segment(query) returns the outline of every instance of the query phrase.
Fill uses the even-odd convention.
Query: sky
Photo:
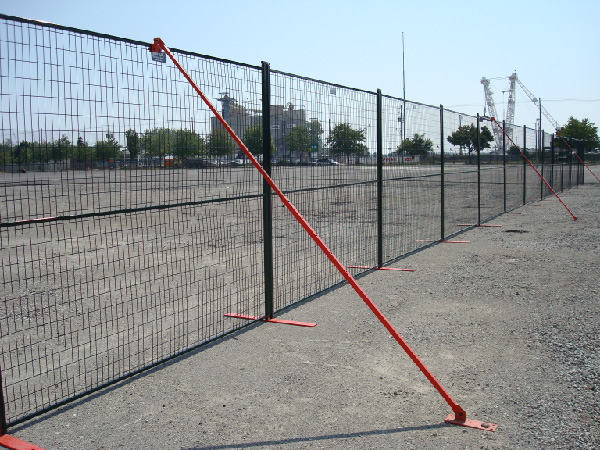
[[[255,65],[267,60],[273,69],[369,91],[380,89],[385,94],[403,99],[403,59],[402,36],[404,32],[404,62],[406,99],[473,115],[484,112],[484,94],[481,77],[490,78],[498,115],[502,118],[506,109],[508,76],[516,71],[520,80],[532,92],[559,124],[564,125],[571,115],[580,120],[585,118],[600,126],[600,2],[593,0],[554,1],[506,0],[499,2],[469,1],[303,0],[155,1],[105,0],[101,1],[75,0],[0,0],[0,13],[40,20],[146,42],[160,36],[171,47]],[[517,88],[515,123],[533,128],[540,113],[523,91]],[[552,125],[543,117],[541,127],[551,133]]]

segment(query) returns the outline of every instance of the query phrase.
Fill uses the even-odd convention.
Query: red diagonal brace
[[[516,144],[508,134],[504,128],[500,125],[494,117],[491,117],[491,120],[496,123],[498,127],[502,130],[504,134],[510,141],[519,151],[522,156],[525,160],[541,179],[559,201],[564,207],[576,222],[577,218],[571,211],[558,195],[547,181],[540,173],[531,162],[527,157],[520,147],[516,145]]]
[[[155,38],[153,49],[162,49],[168,56],[197,93],[227,131],[240,148],[278,196],[282,202],[322,251],[389,332],[449,405],[454,413],[454,420],[448,423],[458,423],[464,426],[468,426],[466,411],[455,401],[399,333],[370,298],[350,273],[291,202],[280,189],[241,140],[179,63],[170,50],[160,38]],[[468,423],[481,423],[476,420]]]
[[[395,268],[388,267],[374,266],[368,266],[352,265],[350,266],[345,266],[348,268],[368,269],[371,270],[381,270],[396,271],[400,271],[413,272],[417,270],[413,269]]]
[[[583,160],[579,155],[577,151],[572,148],[567,142],[564,137],[559,134],[558,129],[556,133],[558,135],[571,151],[586,168],[599,183],[600,183],[600,179],[596,175]]]

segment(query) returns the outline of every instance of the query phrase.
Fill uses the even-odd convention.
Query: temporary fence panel
[[[477,154],[476,149],[452,145],[447,139],[462,127],[477,126],[477,121],[476,117],[449,111],[444,111],[444,136],[446,140],[445,148],[448,155],[448,161],[445,165],[445,222],[446,236],[455,233],[469,225],[477,224],[478,218]],[[453,163],[450,161],[458,161]]]
[[[525,144],[524,153],[536,169],[541,173],[540,154],[538,144],[539,135],[537,130],[526,127],[523,129]],[[525,174],[525,203],[533,202],[540,199],[540,184],[541,180],[539,176],[533,171],[529,165],[524,166]]]
[[[550,185],[556,190],[554,183],[553,163],[552,146],[552,134],[542,131],[541,136],[541,141],[540,145],[541,151],[541,163],[542,169],[540,172]],[[553,195],[551,191],[541,179],[540,181],[540,191],[541,189],[540,198],[542,199],[548,196],[552,196]]]
[[[346,265],[374,265],[377,258],[377,232],[376,171],[373,165],[368,164],[368,155],[376,148],[376,96],[372,93],[346,88],[274,71],[271,75],[271,135],[277,150],[277,162],[272,171],[274,180],[334,253]],[[342,281],[341,275],[328,261],[310,238],[277,199],[273,209],[275,291],[274,295],[277,308],[281,308]],[[358,137],[354,143],[351,135]]]
[[[506,132],[514,142],[514,146],[507,136],[504,141],[506,156],[506,205],[508,211],[523,205],[523,180],[525,167],[523,158],[518,150],[523,147],[523,139],[522,128],[511,124],[506,124]]]
[[[383,217],[383,260],[387,261],[426,245],[426,241],[439,239],[440,233],[441,190],[440,163],[429,159],[410,143],[418,134],[424,141],[431,140],[432,150],[439,149],[440,121],[439,109],[390,97],[383,97],[382,114],[383,144]]]
[[[93,390],[215,338],[238,326],[222,316],[230,310],[260,313],[264,296],[262,277],[262,199],[258,174],[226,165],[234,157],[235,146],[217,129],[174,67],[152,61],[147,45],[66,29],[4,18],[0,22],[0,48],[2,136],[4,162],[19,164],[64,160],[69,169],[53,172],[4,173],[0,208],[3,281],[0,323],[1,363],[7,422],[12,423]],[[180,52],[179,56],[215,100],[229,96],[252,104],[260,101],[260,70]],[[122,148],[129,150],[128,166],[117,171],[113,161]]]

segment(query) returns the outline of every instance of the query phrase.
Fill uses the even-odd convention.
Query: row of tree
[[[333,156],[343,155],[348,156],[355,156],[368,155],[368,147],[363,143],[366,141],[365,130],[354,128],[348,123],[340,123],[334,127],[326,141],[329,150],[329,154]],[[324,131],[320,123],[316,120],[312,120],[305,126],[298,126],[294,128],[284,137],[289,151],[301,154],[316,151],[320,153],[323,147],[323,144],[321,136]]]
[[[150,158],[171,155],[181,160],[196,157],[218,158],[236,154],[238,150],[234,141],[224,129],[215,129],[205,137],[191,130],[185,129],[177,130],[161,127],[139,133],[131,129],[127,130],[125,134],[126,148],[131,159],[135,159],[144,152],[145,156]],[[9,139],[0,145],[0,163],[33,163],[55,161],[74,160],[79,162],[100,161],[108,161],[121,157],[121,148],[114,136],[109,134],[106,140],[102,140],[90,145],[80,136],[74,145],[65,134],[57,141],[43,142],[33,142],[23,141],[14,145]],[[367,154],[367,147],[363,143],[366,139],[364,131],[352,128],[348,123],[336,125],[327,141],[331,154]],[[323,148],[320,136],[324,133],[319,121],[311,121],[307,125],[293,128],[284,139],[291,152],[305,153]],[[263,154],[262,126],[247,127],[244,131],[243,140],[253,154]],[[271,150],[274,155],[277,149],[273,140]]]
[[[555,141],[555,146],[560,152],[564,152],[570,147],[574,149],[582,149],[587,152],[600,148],[600,142],[597,127],[587,119],[580,121],[571,116],[566,125],[558,130],[558,137]],[[447,138],[448,142],[453,145],[465,149],[468,153],[470,159],[472,154],[477,148],[477,127],[472,124],[461,126]],[[422,134],[416,134],[411,138],[405,138],[394,153],[413,155],[427,155],[433,153],[433,142]],[[479,150],[490,148],[494,138],[488,127],[484,126],[479,129]],[[522,150],[512,144],[508,151],[508,155],[519,156]]]
[[[136,159],[143,149],[147,157],[163,157],[167,155],[173,155],[181,159],[199,156],[208,156],[215,157],[233,154],[236,149],[235,143],[225,131],[215,131],[206,138],[190,130],[173,130],[166,128],[155,128],[140,134],[133,130],[127,130],[125,134],[127,150],[131,159]],[[10,140],[5,140],[0,146],[0,163],[17,163],[21,164],[71,160],[79,162],[89,162],[94,161],[105,162],[122,157],[121,146],[114,136],[109,134],[106,139],[98,141],[90,146],[80,135],[74,145],[65,134],[60,139],[53,141],[32,142],[24,141],[14,145]],[[262,130],[263,129],[249,129],[247,137],[255,149],[262,149]],[[254,144],[258,137],[260,143],[259,147]]]
[[[3,142],[0,146],[0,164],[15,163],[21,164],[34,163],[46,163],[51,161],[60,162],[65,160],[86,161],[110,161],[108,160],[119,158],[121,154],[120,145],[111,134],[104,140],[98,141],[91,146],[79,136],[74,146],[65,134],[60,139],[53,141],[36,142],[22,141],[18,144],[14,144],[8,139]]]
[[[127,130],[125,134],[127,150],[131,159],[136,159],[144,150],[146,157],[161,157],[172,155],[181,160],[196,157],[218,158],[236,154],[238,150],[234,141],[223,129],[215,129],[206,137],[187,129],[154,128],[139,134],[134,130]],[[91,161],[108,161],[121,157],[121,147],[113,135],[108,134],[106,140],[102,140],[90,145],[80,136],[74,146],[65,134],[58,140],[50,142],[30,142],[24,141],[14,145],[9,139],[0,145],[0,163],[28,163],[71,160],[82,162]],[[359,156],[368,154],[368,148],[364,143],[366,139],[364,130],[353,128],[349,123],[340,123],[334,127],[326,141],[331,156],[345,155]],[[566,141],[573,148],[589,151],[600,148],[600,141],[596,127],[587,119],[580,121],[571,117],[566,125],[557,131],[562,138],[554,140],[557,148],[567,148]],[[293,128],[285,137],[288,151],[300,154],[308,154],[315,151],[321,152],[323,147],[322,135],[324,131],[319,121],[312,120],[305,125]],[[471,124],[460,127],[446,138],[450,144],[463,148],[471,155],[477,148],[477,127]],[[422,134],[416,134],[411,138],[405,138],[394,153],[412,155],[427,155],[433,153],[433,142]],[[263,150],[262,126],[247,127],[244,131],[243,140],[253,154],[262,154]],[[490,130],[484,125],[479,131],[479,148],[483,150],[489,148],[494,139]],[[519,149],[515,147],[509,150],[509,154],[519,155]],[[272,140],[272,154],[276,153],[275,145]]]
[[[568,148],[567,145],[574,149],[579,149],[585,152],[589,152],[600,149],[600,138],[598,134],[598,128],[586,118],[580,121],[571,116],[565,126],[557,130],[558,137],[555,141],[555,146],[562,148]]]

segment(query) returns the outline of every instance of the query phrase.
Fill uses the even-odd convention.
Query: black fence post
[[[507,210],[507,196],[506,173],[506,123],[503,119],[502,127],[503,131],[502,148],[503,154],[502,158],[503,164],[503,207],[505,213]]]
[[[544,141],[544,131],[540,128],[539,132],[540,138],[539,137],[541,152],[541,171],[542,177],[547,178],[547,174],[543,172],[545,167],[544,162],[544,154],[545,150]],[[544,196],[545,186],[544,181],[541,177],[540,180],[540,200],[543,200]]]
[[[580,162],[579,160],[577,165],[578,175],[578,185],[580,184],[584,184],[584,174],[585,176],[584,167],[584,163],[585,145],[585,141],[582,141],[579,148],[577,149],[580,158]]]
[[[523,161],[523,205],[527,204],[526,197],[526,170],[527,166],[526,159],[522,157]],[[526,142],[526,126],[523,126],[523,154],[526,155],[526,147],[527,149]]]
[[[377,140],[377,232],[378,236],[377,241],[377,266],[380,267],[383,265],[383,183],[383,142],[382,119],[382,94],[380,89],[377,89],[376,124]]]
[[[551,135],[550,147],[551,153],[551,167],[550,180],[550,184],[553,188],[554,190],[554,176],[555,164],[554,143],[554,135]]]
[[[564,189],[564,165],[561,161],[560,165],[561,173],[561,188],[560,186],[561,193]]]
[[[572,151],[570,151],[568,152],[569,168],[569,175],[568,188],[570,189],[572,186],[573,181],[572,178],[573,178],[572,174],[573,156]]]
[[[1,366],[0,368],[0,436],[6,434],[7,434],[7,430],[6,411],[5,407],[4,388]]]
[[[263,179],[263,234],[264,240],[263,244],[264,256],[265,310],[265,316],[269,318],[273,318],[274,306],[274,286],[273,263],[273,242],[272,219],[272,193],[271,188],[267,181]],[[263,61],[262,64],[262,126],[263,148],[263,165],[264,169],[269,176],[271,175],[271,145],[270,118],[270,65]]]
[[[581,144],[581,151],[580,155],[581,161],[578,162],[580,173],[581,173],[580,178],[580,183],[584,185],[585,167],[585,163],[584,159],[585,153],[585,140],[583,140]]]
[[[444,143],[444,109],[443,105],[440,105],[440,152],[441,188],[440,198],[441,202],[441,221],[440,225],[441,229],[441,233],[440,240],[443,241],[445,240],[445,169],[444,162],[445,164]]]
[[[476,147],[477,155],[477,215],[478,213],[477,225],[481,225],[481,176],[480,145],[480,116],[478,112],[477,117]]]

